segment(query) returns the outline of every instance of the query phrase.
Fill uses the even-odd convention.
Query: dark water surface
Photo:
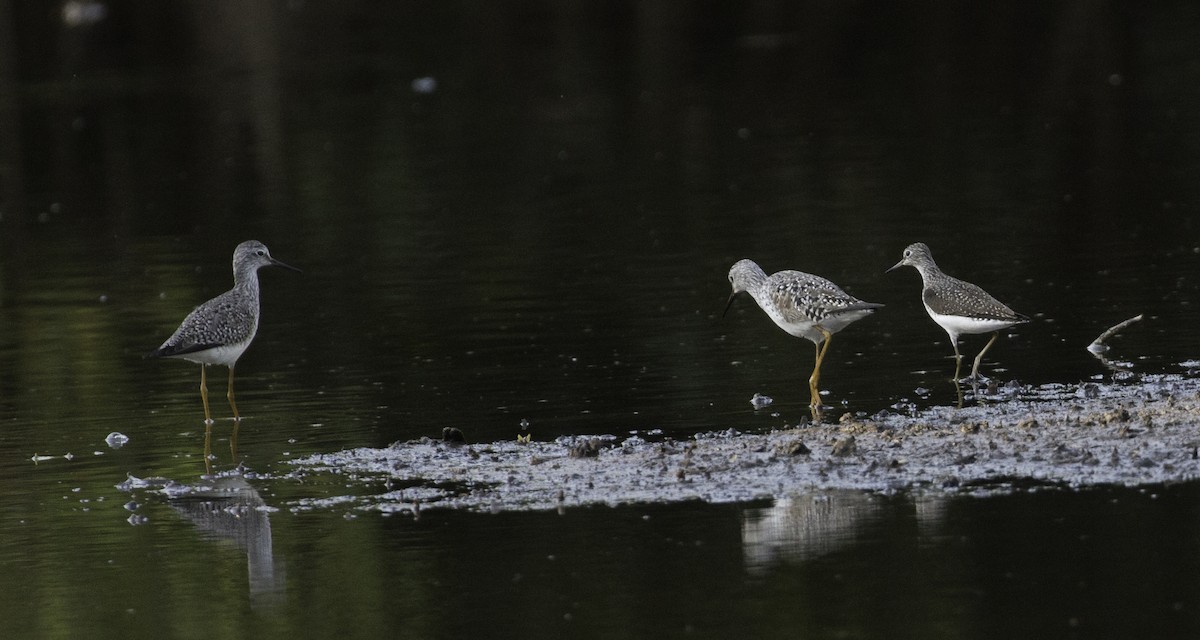
[[[712,3],[70,3],[0,2],[0,587],[0,636],[41,638],[612,637],[1193,637],[1200,631],[1200,486],[1024,491],[1001,497],[806,495],[779,504],[634,506],[550,514],[423,513],[421,518],[296,507],[346,487],[272,480],[296,456],[407,440],[458,426],[472,441],[657,430],[679,438],[714,429],[778,429],[805,418],[812,345],[785,335],[745,298],[723,319],[728,267],[739,258],[817,273],[886,308],[837,335],[821,377],[831,415],[953,403],[951,345],[919,305],[919,278],[911,269],[884,275],[909,242],[926,241],[941,265],[1035,319],[994,346],[984,370],[1002,381],[1071,383],[1200,368],[1195,328],[1200,317],[1200,11],[1188,3],[1028,3],[998,7],[788,2]],[[196,483],[205,471],[197,366],[145,359],[194,305],[229,288],[232,247],[253,237],[305,272],[264,271],[261,335],[239,363],[240,436],[236,460],[229,452],[229,409],[214,391],[216,470],[249,469],[242,508],[115,489],[129,474]],[[1141,312],[1146,318],[1112,341],[1120,375],[1083,349],[1107,327]],[[770,410],[751,409],[754,392],[776,398]],[[131,438],[120,450],[104,444],[111,431]],[[209,385],[222,390],[225,370],[213,369]],[[972,357],[986,337],[965,339]]]

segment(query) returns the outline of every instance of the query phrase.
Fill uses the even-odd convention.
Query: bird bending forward
[[[809,385],[812,407],[817,408],[821,406],[818,386],[821,367],[833,335],[852,323],[865,317],[885,305],[862,301],[848,294],[831,281],[818,276],[795,270],[780,271],[769,276],[752,260],[743,259],[733,265],[728,276],[733,289],[725,309],[726,313],[739,293],[748,292],[761,309],[782,329],[791,335],[813,341],[815,348],[815,362]]]

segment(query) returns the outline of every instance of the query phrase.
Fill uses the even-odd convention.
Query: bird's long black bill
[[[295,272],[302,273],[302,270],[282,262],[271,257],[271,265],[284,268]]]
[[[885,271],[884,273],[888,273],[900,267],[904,266],[904,262],[903,260],[886,270]]]
[[[738,294],[736,293],[731,294],[729,298],[726,306],[722,314],[722,318],[726,316],[733,303],[735,299]]]

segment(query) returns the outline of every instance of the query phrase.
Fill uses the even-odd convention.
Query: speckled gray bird
[[[237,361],[256,336],[260,312],[260,291],[257,269],[266,266],[276,266],[299,272],[300,270],[273,258],[265,245],[258,241],[250,240],[237,245],[233,257],[234,285],[232,289],[198,306],[183,321],[173,335],[147,357],[179,358],[200,364],[202,373],[200,389],[207,425],[212,423],[207,396],[206,369],[208,365],[223,365],[229,367],[228,398],[236,422],[240,419],[234,398],[234,370]]]
[[[975,359],[971,375],[971,380],[978,380],[978,371],[983,357],[997,339],[1000,331],[1031,320],[1027,316],[1017,313],[1000,302],[976,285],[957,279],[942,272],[933,259],[929,247],[923,243],[913,243],[904,250],[901,261],[886,271],[889,272],[903,266],[913,266],[923,279],[922,299],[926,310],[932,319],[947,332],[954,349],[956,360],[955,381],[959,381],[962,357],[958,345],[958,337],[963,334],[979,334],[993,332],[992,337]]]
[[[820,407],[818,384],[821,366],[833,335],[852,323],[869,315],[883,304],[865,302],[848,294],[835,284],[827,279],[800,271],[788,270],[778,272],[769,276],[752,260],[744,259],[734,264],[727,275],[733,288],[725,310],[726,314],[739,292],[748,292],[758,305],[778,326],[791,335],[812,341],[816,349],[814,369],[809,381],[812,407]]]

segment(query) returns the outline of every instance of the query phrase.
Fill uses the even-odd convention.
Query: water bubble
[[[427,95],[435,92],[437,88],[437,80],[433,77],[427,76],[413,79],[411,85],[412,90],[414,93]]]
[[[62,21],[68,27],[76,28],[89,26],[104,20],[107,15],[108,9],[104,3],[93,0],[70,0],[63,5],[61,12]]]
[[[106,444],[113,449],[118,449],[124,446],[129,441],[129,437],[119,432],[111,432],[105,439]]]

